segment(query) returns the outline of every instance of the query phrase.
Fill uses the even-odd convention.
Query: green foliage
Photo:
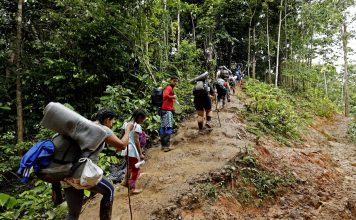
[[[261,130],[268,133],[279,135],[283,135],[287,137],[295,137],[298,135],[297,128],[300,123],[296,113],[293,108],[289,101],[289,97],[286,92],[270,85],[265,84],[255,80],[248,80],[245,86],[245,91],[247,95],[251,97],[251,101],[247,108],[248,111],[256,116],[250,119],[254,119],[255,126]]]
[[[248,148],[246,153],[239,155],[234,161],[236,162],[232,165],[237,168],[225,170],[220,174],[219,181],[215,182],[207,181],[198,185],[198,188],[204,197],[214,200],[219,196],[232,196],[242,203],[252,203],[258,206],[264,200],[274,198],[286,188],[296,184],[296,178],[290,171],[282,174],[277,174],[270,171],[264,170],[259,166],[258,161],[253,149]]]
[[[25,142],[15,145],[0,145],[0,185],[9,184],[11,184],[13,178],[17,180],[18,178],[15,174],[18,168],[21,158],[22,153],[29,149],[29,147],[33,144],[30,142]]]
[[[211,183],[206,183],[199,185],[199,188],[201,192],[202,192],[205,197],[211,200],[215,200],[218,196],[220,192],[219,186]]]
[[[290,173],[286,176],[282,176],[278,175],[268,172],[264,171],[260,171],[254,168],[246,168],[241,170],[240,175],[244,184],[248,184],[248,183],[252,184],[255,188],[255,192],[258,198],[264,199],[265,198],[272,198],[277,195],[280,186],[287,186],[291,185],[295,183],[295,178]]]
[[[67,211],[67,208],[65,203],[53,209],[53,205],[51,202],[51,189],[50,185],[39,180],[35,185],[35,187],[30,190],[23,192],[14,198],[9,196],[5,194],[0,194],[0,202],[2,207],[6,210],[0,214],[0,219],[59,219],[63,219]]]
[[[337,110],[336,105],[325,96],[325,94],[318,89],[307,89],[304,91],[291,91],[288,93],[284,90],[255,80],[249,79],[246,83],[244,88],[247,95],[251,98],[250,102],[247,106],[247,112],[246,114],[250,122],[246,130],[260,137],[264,133],[271,134],[279,140],[282,141],[286,138],[298,138],[300,129],[305,125],[309,123],[314,116],[325,117],[331,117]]]
[[[2,193],[0,193],[0,206],[4,209],[12,209],[17,203],[17,202],[16,198],[13,197],[9,195]]]
[[[313,116],[325,117],[328,118],[334,115],[337,110],[337,107],[335,103],[334,103],[328,98],[324,95],[324,93],[319,90],[315,89],[310,89],[300,94],[300,96],[299,97],[297,93],[294,95],[297,95],[295,104],[298,112],[302,117],[304,113]]]
[[[348,133],[351,137],[351,139],[354,140],[352,141],[356,143],[356,119],[354,119],[349,125]]]

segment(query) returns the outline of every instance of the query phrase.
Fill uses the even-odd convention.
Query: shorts
[[[197,111],[207,110],[211,110],[212,106],[210,97],[207,95],[203,96],[194,96],[194,105]]]

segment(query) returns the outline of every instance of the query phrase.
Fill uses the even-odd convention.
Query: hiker
[[[236,85],[236,77],[234,76],[230,76],[229,79],[229,83],[230,89],[231,89],[234,96],[235,92],[236,87],[235,89]]]
[[[210,124],[212,117],[212,103],[211,99],[215,94],[213,89],[208,82],[208,74],[202,78],[197,78],[199,79],[195,81],[197,83],[196,84],[193,89],[194,103],[195,108],[197,112],[198,117],[197,119],[199,131],[202,131],[204,126],[204,112],[206,116],[206,122],[205,124],[206,128],[211,129],[211,124]]]
[[[240,65],[238,65],[236,70],[235,73],[235,77],[237,82],[237,86],[241,86],[241,82],[242,78]]]
[[[137,194],[142,192],[142,189],[137,189],[136,186],[137,180],[139,176],[140,168],[134,165],[144,159],[144,156],[141,144],[140,143],[140,136],[143,132],[140,124],[142,124],[146,118],[146,113],[143,109],[138,109],[133,112],[131,119],[134,126],[133,130],[129,133],[129,143],[126,149],[122,151],[121,155],[126,157],[128,164],[128,172],[125,176],[122,185],[130,188],[130,194]],[[121,129],[125,130],[129,123],[125,122]]]
[[[217,76],[216,75],[217,79],[220,78],[225,79],[227,76],[227,78],[233,73],[225,66],[220,66],[218,67]]]
[[[177,85],[178,81],[178,77],[174,75],[173,74],[170,78],[170,84],[164,88],[163,93],[163,101],[160,112],[161,120],[160,128],[161,148],[164,152],[167,152],[173,149],[170,145],[170,139],[173,132],[173,122],[174,101],[178,98],[174,94],[174,89]]]
[[[213,84],[214,88],[216,89],[217,95],[217,102],[219,103],[219,107],[217,108],[224,108],[225,104],[225,102],[227,91],[224,85],[225,83],[224,79],[220,78],[218,78]]]
[[[112,128],[115,116],[114,112],[109,110],[103,109],[97,113],[96,118],[96,123],[100,125],[104,129],[106,133],[106,137],[103,142],[95,151],[90,154],[89,158],[95,163],[99,160],[99,153],[102,151],[106,144],[109,144],[113,146],[118,150],[123,150],[127,145],[129,141],[129,134],[133,127],[133,123],[129,123],[126,127],[124,136],[120,139],[115,135],[111,129]],[[99,193],[103,195],[100,205],[100,220],[110,220],[112,213],[112,208],[114,197],[114,188],[112,184],[104,176],[101,181],[95,186],[88,189],[87,190],[95,193]],[[63,181],[63,185],[66,199],[69,211],[68,216],[65,218],[68,220],[75,220],[79,219],[83,203],[84,193],[84,189],[77,189],[73,187],[65,181]]]

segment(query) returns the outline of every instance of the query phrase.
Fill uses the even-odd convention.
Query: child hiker
[[[122,184],[130,189],[130,194],[137,194],[142,192],[142,189],[136,189],[136,185],[139,175],[140,168],[134,165],[144,159],[144,157],[140,143],[139,137],[142,132],[142,128],[140,124],[142,124],[146,118],[146,113],[143,109],[138,109],[133,112],[131,119],[134,126],[132,130],[129,135],[129,143],[126,149],[122,151],[121,155],[126,157],[128,164],[128,172],[125,177]],[[129,123],[125,122],[122,129],[126,129],[126,128]]]

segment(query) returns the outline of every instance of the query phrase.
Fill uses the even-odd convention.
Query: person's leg
[[[168,111],[163,111],[162,109],[161,114],[161,125],[160,132],[161,146],[162,150],[166,151],[169,149],[170,141],[170,135],[172,131],[172,129],[170,125],[170,120],[169,116],[170,112]]]
[[[101,200],[100,207],[100,220],[110,220],[111,218],[112,212],[112,208],[114,197],[114,188],[110,181],[108,181],[104,176],[103,179],[95,186],[89,189],[89,191],[90,191],[102,194],[103,196]]]
[[[140,161],[136,158],[134,157],[129,157],[128,161],[129,163],[129,170],[130,178],[128,183],[129,183],[131,193],[133,193],[133,194],[141,192],[142,190],[137,189],[136,186],[137,181],[139,176],[140,168],[136,168],[134,165]]]
[[[203,101],[201,96],[194,96],[194,105],[197,112],[197,121],[199,130],[201,130],[203,129],[204,117],[204,112]]]
[[[163,118],[163,124],[161,124],[162,144],[162,151],[163,149],[166,153],[167,152],[173,149],[170,142],[171,136],[173,132],[173,115],[172,111],[166,111],[166,112]]]
[[[211,128],[211,125],[212,113],[211,109],[207,110],[206,111],[206,118],[207,122],[206,120],[206,126],[207,128]]]
[[[162,147],[164,147],[164,151],[170,151],[172,149],[170,145],[171,145],[170,140],[171,138],[172,128],[167,128],[168,130],[166,134],[164,135],[164,139],[165,145]]]
[[[204,117],[204,110],[198,110],[197,112],[198,118],[197,118],[199,130],[202,130],[203,129]]]
[[[211,108],[212,110],[212,105],[211,98],[208,96],[207,95],[205,102],[204,107],[206,115],[206,126],[207,128],[211,128],[210,122],[211,122],[212,117],[212,113]]]
[[[221,107],[223,102],[224,96],[222,92],[218,92],[218,98],[217,96],[218,100],[218,103]]]
[[[62,192],[62,188],[60,182],[58,182],[50,184],[52,185],[52,200],[54,204],[54,206],[56,206],[60,205],[63,201]]]
[[[84,194],[84,190],[79,190],[74,188],[74,187],[70,187],[68,188],[64,188],[65,195],[65,199],[66,199],[69,212],[66,218],[66,220],[78,220],[81,212],[83,201]]]

